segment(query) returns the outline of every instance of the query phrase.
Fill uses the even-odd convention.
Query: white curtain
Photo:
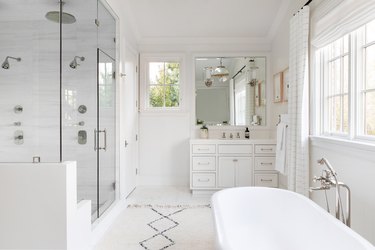
[[[308,53],[309,43],[309,7],[305,5],[290,21],[289,78],[290,83],[288,104],[289,124],[288,142],[287,146],[288,152],[287,158],[288,166],[288,189],[307,196],[309,195],[309,144],[308,140],[309,130],[309,61]]]

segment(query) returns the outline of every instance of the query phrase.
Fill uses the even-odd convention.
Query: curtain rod
[[[312,1],[313,0],[308,0],[310,1],[306,2],[304,6],[308,6]]]
[[[304,6],[300,8],[303,9],[303,7],[307,6],[314,0],[308,0],[304,5]],[[296,14],[293,14],[294,17]]]
[[[231,78],[234,79],[238,74],[242,73],[242,70],[247,66],[245,65]]]

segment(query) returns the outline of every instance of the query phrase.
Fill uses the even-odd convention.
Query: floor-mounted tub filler
[[[217,249],[224,250],[341,250],[375,250],[375,247],[351,229],[331,215],[311,200],[299,194],[289,191],[280,189],[257,187],[245,187],[241,188],[233,188],[220,191],[214,194],[211,201],[213,210],[216,233],[216,243]]]

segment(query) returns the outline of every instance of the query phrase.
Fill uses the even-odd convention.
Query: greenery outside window
[[[175,109],[179,108],[180,104],[180,62],[168,61],[166,62],[149,62],[148,65],[147,92],[148,106],[149,108],[170,109]]]
[[[320,49],[316,50],[316,59],[315,66],[320,86],[317,88],[321,90],[320,101],[322,106],[318,114],[320,118],[320,134],[327,136],[338,136],[353,140],[358,139],[375,141],[375,20],[374,20]]]

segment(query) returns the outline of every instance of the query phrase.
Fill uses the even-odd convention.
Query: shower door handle
[[[106,151],[107,149],[107,133],[106,129],[102,130],[96,130],[95,128],[94,132],[95,136],[94,145],[95,152],[97,150],[102,150]],[[104,146],[102,147],[98,146],[97,139],[99,137],[100,133],[103,133],[104,135]]]
[[[104,147],[100,149],[103,149],[105,152],[107,149],[107,132],[105,128],[102,132],[104,133]]]
[[[94,151],[97,151],[98,150],[97,145],[97,136],[98,132],[95,128],[94,130]]]

